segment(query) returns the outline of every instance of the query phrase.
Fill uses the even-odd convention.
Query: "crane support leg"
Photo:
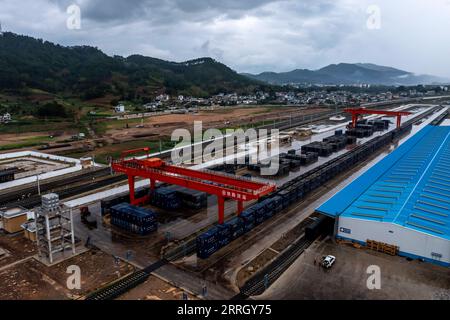
[[[153,191],[155,190],[155,180],[154,179],[150,179],[150,190]]]
[[[401,126],[401,116],[399,116],[401,115],[397,116],[397,128],[400,128]]]
[[[129,192],[130,198],[130,202],[133,206],[134,205],[136,204],[135,195],[135,177],[131,175],[128,175]]]
[[[239,217],[242,212],[244,208],[243,201],[238,201],[237,204],[237,213]]]
[[[219,224],[223,224],[224,222],[224,205],[225,199],[223,197],[219,196],[218,197],[218,222]]]

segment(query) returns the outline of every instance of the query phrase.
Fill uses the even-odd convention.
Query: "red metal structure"
[[[380,115],[393,116],[397,117],[397,127],[398,129],[401,125],[401,118],[402,116],[406,116],[411,114],[410,112],[402,111],[396,111],[378,110],[374,110],[362,108],[357,108],[359,109],[345,109],[345,112],[353,114],[352,115],[352,127],[355,128],[357,124],[358,118],[361,115],[375,114]]]
[[[215,172],[203,170],[194,170],[177,166],[170,165],[158,158],[148,158],[148,148],[125,151],[119,160],[112,161],[112,167],[114,171],[125,173],[128,177],[130,196],[130,202],[134,205],[139,205],[149,200],[149,196],[138,199],[135,198],[135,177],[145,178],[150,180],[150,187],[153,191],[157,181],[180,186],[196,190],[217,196],[218,202],[218,221],[221,225],[224,221],[224,203],[226,199],[237,200],[238,214],[243,211],[244,202],[258,199],[263,196],[275,190],[276,186],[272,184],[266,184]],[[125,156],[138,152],[147,152],[147,158],[141,159],[132,158],[125,160]]]

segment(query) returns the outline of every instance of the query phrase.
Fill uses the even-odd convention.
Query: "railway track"
[[[64,189],[56,190],[61,200],[65,199],[81,194],[104,187],[126,180],[128,178],[124,175],[117,175],[101,180],[96,180],[82,185],[71,187],[69,185]],[[34,195],[30,197],[22,200],[8,203],[9,206],[19,206],[23,207],[27,209],[32,209],[41,204],[41,196],[37,195]]]
[[[239,294],[233,297],[231,300],[244,300],[251,296],[260,295],[283,274],[302,253],[314,242],[303,237],[297,240],[289,247],[281,253],[278,257],[245,283],[241,289]]]
[[[94,292],[86,297],[85,300],[111,300],[116,298],[127,292],[138,285],[144,283],[148,278],[154,270],[155,271],[170,262],[166,259],[162,259],[140,271],[137,271],[106,286]]]
[[[142,270],[133,273],[123,278],[116,281],[116,282],[112,283],[106,287],[99,290],[86,297],[86,300],[111,300],[116,298],[128,291],[132,288],[146,281],[149,276],[150,275],[146,272]]]
[[[163,254],[164,259],[171,261],[175,261],[195,252],[196,250],[196,239],[194,238],[179,246]]]
[[[99,170],[87,172],[71,177],[48,182],[40,182],[40,188],[41,192],[49,192],[68,185],[81,182],[86,180],[87,181],[98,178],[106,176],[110,174],[110,168],[104,168]],[[6,193],[0,195],[0,205],[4,205],[12,202],[24,200],[31,197],[37,195],[37,185],[35,185],[22,188],[18,191],[13,191]]]
[[[164,258],[152,264],[141,270],[135,272],[125,277],[107,285],[88,295],[85,299],[88,300],[111,300],[116,298],[127,292],[140,284],[144,283],[152,273],[167,264],[178,259],[195,252],[196,248],[195,238],[194,241],[191,241],[165,254]]]

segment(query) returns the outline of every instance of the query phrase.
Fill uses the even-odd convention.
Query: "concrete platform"
[[[283,300],[288,299],[300,300],[307,299],[323,299],[327,300],[336,299],[352,300],[369,299],[381,300],[390,299],[405,299],[450,300],[450,274],[447,268],[431,265],[417,261],[409,261],[398,256],[394,257],[379,253],[337,244],[329,240],[322,243],[315,243],[262,295],[254,298],[261,299]],[[370,290],[367,286],[368,273],[367,268],[373,265],[379,266],[381,273],[381,289]],[[313,262],[318,261],[322,256],[330,254],[336,256],[336,264],[328,271]]]
[[[33,160],[44,165],[44,168],[37,169],[32,172],[33,175],[24,177],[10,182],[0,183],[0,190],[3,190],[35,182],[37,182],[38,176],[39,174],[39,180],[42,181],[55,177],[65,175],[82,170],[81,161],[77,159],[32,151],[23,151],[17,152],[0,154],[0,162],[5,162],[12,161],[15,159],[24,159],[27,161]],[[96,164],[94,165],[100,167],[100,165]]]

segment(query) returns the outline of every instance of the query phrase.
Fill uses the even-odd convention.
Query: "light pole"
[[[38,195],[41,195],[40,184],[39,174],[37,174],[37,183]]]

